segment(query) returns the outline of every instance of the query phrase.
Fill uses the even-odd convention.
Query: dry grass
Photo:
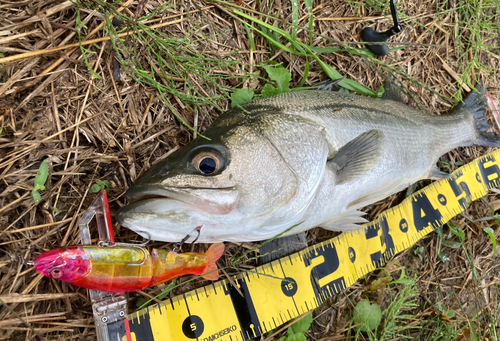
[[[31,258],[54,247],[78,243],[77,220],[95,196],[89,190],[97,179],[111,181],[110,198],[112,213],[125,204],[124,192],[145,168],[196,138],[196,134],[181,123],[181,119],[202,133],[220,113],[228,108],[228,90],[237,86],[261,88],[265,74],[258,64],[270,60],[281,62],[292,72],[292,87],[298,85],[304,74],[305,60],[279,51],[270,51],[267,41],[255,33],[256,49],[251,51],[244,25],[229,14],[231,4],[173,0],[170,7],[150,18],[172,23],[157,29],[181,40],[189,33],[191,43],[186,49],[196,54],[228,62],[206,72],[217,84],[208,84],[201,74],[187,73],[164,75],[153,68],[157,81],[174,88],[161,98],[157,89],[134,81],[124,67],[117,68],[108,34],[102,31],[103,14],[82,6],[81,19],[87,27],[82,30],[82,37],[100,39],[85,47],[96,53],[87,55],[90,72],[78,48],[66,48],[78,42],[76,7],[69,1],[51,0],[4,1],[0,2],[0,53],[10,56],[59,47],[60,51],[50,51],[0,65],[0,297],[5,303],[0,309],[0,340],[28,340],[42,336],[52,340],[95,340],[91,307],[85,290],[44,278],[34,271],[11,260],[13,254]],[[414,313],[415,322],[426,331],[448,321],[436,308],[437,302],[457,312],[448,323],[457,326],[467,324],[484,329],[484,334],[493,339],[488,313],[499,311],[498,285],[500,277],[491,245],[480,226],[493,226],[498,237],[499,231],[494,219],[471,223],[467,220],[491,216],[488,207],[500,208],[499,192],[493,191],[485,201],[475,202],[465,215],[454,220],[457,225],[464,225],[467,237],[463,248],[441,247],[450,260],[443,264],[437,256],[439,239],[435,233],[421,240],[423,262],[411,249],[396,256],[394,261],[419,276],[419,307]],[[459,54],[455,12],[440,16],[428,1],[407,1],[400,6],[406,29],[392,41],[422,43],[393,53],[381,60],[449,98],[461,89],[449,69],[462,76],[476,56]],[[386,30],[391,22],[361,2],[314,1],[314,46],[356,42],[356,35],[365,24],[375,22],[375,29]],[[320,310],[309,337],[315,340],[345,340],[353,305],[366,294],[385,307],[389,298],[387,289],[367,294],[365,290],[375,277],[367,276]],[[321,57],[343,75],[376,90],[383,84],[383,75],[367,65],[365,58],[345,53],[333,53]],[[404,81],[414,96],[427,110],[441,114],[449,110],[452,103],[409,81]],[[240,5],[291,22],[291,9],[288,1],[244,1]],[[38,207],[30,195],[38,167],[45,158],[50,164],[50,176]],[[466,163],[488,151],[483,148],[463,148],[444,156],[442,165],[455,170],[457,161]],[[499,72],[473,68],[472,73],[484,81],[493,97],[500,99]],[[402,201],[404,192],[367,208],[370,218]],[[147,66],[149,61],[144,44],[129,37],[123,44]],[[325,78],[318,64],[312,63],[306,84],[312,84]],[[318,229],[308,232],[309,245],[330,237],[332,233]],[[500,70],[500,58],[480,54],[480,61],[494,70]],[[130,295],[131,308],[139,296],[158,295],[161,291],[161,286]],[[137,2],[128,1],[119,11],[132,18],[137,14]],[[144,3],[143,14],[150,13],[164,4],[165,0],[150,0]],[[123,241],[133,239],[133,233],[115,224],[115,234]],[[174,290],[173,296],[204,284],[202,280]],[[199,104],[180,100],[186,95],[212,99]],[[307,27],[306,7],[300,3],[300,27]],[[226,261],[236,250],[236,245],[228,243]],[[355,18],[361,14],[375,17],[365,23]],[[389,265],[388,270],[398,273],[399,266]],[[308,40],[306,33],[298,31],[303,42]],[[57,207],[60,213],[55,217],[52,207]],[[497,39],[487,42],[499,46]],[[289,25],[279,24],[288,31]]]

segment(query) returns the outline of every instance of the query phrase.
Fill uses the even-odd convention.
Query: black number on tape
[[[195,339],[201,336],[204,330],[204,324],[202,320],[199,316],[195,315],[191,315],[186,318],[183,322],[182,326],[182,330],[185,336],[191,339]]]
[[[304,254],[303,258],[306,266],[311,266],[311,261],[315,258],[323,256],[323,262],[320,264],[312,268],[311,273],[311,282],[317,297],[318,302],[322,302],[333,295],[330,293],[338,293],[346,288],[344,277],[341,276],[321,286],[320,283],[321,279],[333,274],[339,269],[339,259],[337,251],[333,243],[329,243],[317,248],[316,250],[312,250]]]
[[[281,283],[281,288],[283,292],[287,297],[291,297],[296,294],[297,290],[298,290],[298,286],[296,282],[293,278],[289,277],[287,277],[283,279]]]
[[[423,230],[430,225],[435,228],[439,227],[442,217],[442,215],[439,210],[434,208],[425,193],[417,193],[411,200],[412,204],[414,223],[417,231],[419,232]]]
[[[471,199],[471,194],[468,186],[465,182],[460,180],[460,176],[461,178],[463,175],[463,173],[460,169],[455,172],[457,179],[452,178],[448,179],[448,183],[449,183],[453,191],[455,196],[459,199],[458,201],[461,207],[464,209],[467,207],[467,202],[472,200]],[[466,196],[465,198],[460,198],[458,197],[461,197],[464,192]]]
[[[403,218],[400,220],[399,227],[401,231],[401,232],[406,233],[407,233],[408,229],[408,223],[406,219],[404,218]]]
[[[486,167],[486,163],[492,162],[496,161],[492,155],[487,155],[479,160],[478,164],[480,169],[481,175],[487,188],[490,189],[497,186],[499,181],[500,174],[500,170],[498,166],[494,163]]]
[[[353,263],[354,263],[356,259],[356,254],[354,249],[350,246],[348,249],[348,252],[349,258],[352,264]]]

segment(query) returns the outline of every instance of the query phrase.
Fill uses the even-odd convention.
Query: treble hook
[[[32,266],[34,265],[33,261],[29,260],[25,260],[23,256],[22,255],[18,255],[12,254],[11,257],[12,260],[21,264],[21,265],[25,265]]]
[[[147,235],[148,239],[145,241],[141,243],[137,244],[138,243],[133,243],[134,245],[141,246],[146,246],[152,239],[151,234],[149,232],[140,230],[142,231],[138,231],[138,234],[140,234],[142,233]],[[138,242],[137,240],[133,240],[130,242]]]
[[[181,242],[176,243],[172,251],[174,252],[178,252],[182,247],[185,242],[190,238],[192,233],[195,231],[197,232],[197,236],[196,237],[191,243],[192,244],[194,244],[198,239],[200,235],[203,225],[200,225],[195,228],[180,241]]]

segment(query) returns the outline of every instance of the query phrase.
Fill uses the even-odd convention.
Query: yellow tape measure
[[[365,233],[344,233],[332,239],[236,276],[234,280],[238,287],[234,287],[226,280],[189,292],[129,315],[125,322],[126,333],[122,337],[123,341],[143,341],[188,340],[209,341],[218,340],[239,341],[248,340],[270,331],[288,321],[317,307],[329,298],[347,288],[362,276],[383,265],[387,259],[415,244],[418,240],[466,209],[471,202],[485,195],[489,189],[500,185],[500,151],[496,151],[472,162],[455,171],[449,179],[435,182],[407,198],[399,205],[382,213],[378,219],[365,225]]]

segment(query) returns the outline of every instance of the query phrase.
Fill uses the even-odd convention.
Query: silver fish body
[[[268,239],[286,231],[284,235],[294,234],[317,226],[341,231],[359,228],[358,224],[366,221],[358,209],[405,188],[421,179],[446,177],[435,165],[440,155],[461,146],[481,145],[499,146],[498,136],[487,131],[484,94],[472,93],[447,116],[431,115],[414,109],[400,102],[325,91],[303,91],[283,94],[255,101],[222,114],[204,134],[212,140],[199,138],[145,172],[126,193],[132,203],[119,210],[116,217],[121,224],[139,233],[146,232],[155,240],[179,241],[192,231],[195,226],[204,225],[198,242],[234,241],[238,242]]]

